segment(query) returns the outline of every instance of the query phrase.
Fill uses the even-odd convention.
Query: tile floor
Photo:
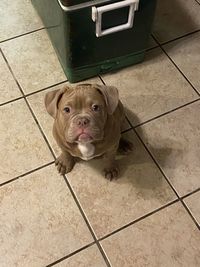
[[[58,175],[53,163],[59,151],[51,133],[52,120],[45,111],[43,100],[45,93],[53,89],[61,87],[66,80],[42,23],[38,17],[29,0],[18,0],[14,1],[0,0],[0,121],[0,144],[1,148],[0,159],[0,241],[1,267],[23,266],[28,267],[40,266],[95,267],[111,266],[115,267],[150,266],[185,266],[195,267],[200,266],[200,97],[200,1],[192,0],[159,0],[157,8],[150,48],[143,63],[115,72],[91,79],[95,82],[117,85],[122,100],[127,110],[126,136],[134,142],[134,152],[127,157],[119,155],[118,160],[121,167],[121,177],[117,181],[109,182],[103,178],[100,172],[101,162],[97,160],[77,164],[72,172],[64,177]]]

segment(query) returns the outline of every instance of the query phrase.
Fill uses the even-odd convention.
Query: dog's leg
[[[104,169],[105,178],[110,180],[111,181],[112,179],[116,179],[117,178],[119,173],[119,169],[115,159],[117,148],[116,146],[115,148],[111,150],[106,152],[104,155],[105,166]]]
[[[60,156],[56,159],[55,164],[57,167],[58,172],[63,175],[64,174],[68,173],[69,172],[73,169],[75,162],[74,158],[67,152],[65,151],[66,152],[62,152]]]

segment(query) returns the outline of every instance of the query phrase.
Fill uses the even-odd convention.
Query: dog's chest
[[[79,157],[84,160],[89,160],[93,158],[94,156],[95,148],[93,144],[89,143],[84,144],[80,143],[78,144],[78,148],[80,151],[82,156]]]

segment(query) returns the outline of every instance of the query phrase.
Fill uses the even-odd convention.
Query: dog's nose
[[[83,117],[85,118],[78,118],[77,123],[78,126],[80,127],[84,127],[88,126],[90,121],[88,120],[90,119]]]

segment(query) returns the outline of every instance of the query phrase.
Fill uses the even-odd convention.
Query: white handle
[[[138,8],[139,2],[139,0],[124,0],[126,1],[122,1],[115,3],[103,6],[97,7],[92,6],[92,19],[95,23],[96,21],[96,36],[98,37],[102,36],[116,32],[127,29],[132,28],[133,25],[134,13]],[[112,27],[108,29],[104,30],[102,30],[102,14],[106,12],[122,8],[128,6],[129,6],[129,8],[128,21],[124,24]]]

